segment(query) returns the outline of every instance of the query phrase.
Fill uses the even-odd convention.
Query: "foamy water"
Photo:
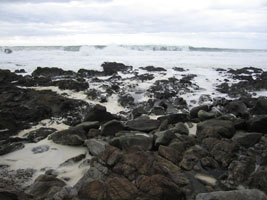
[[[117,46],[109,46],[102,48],[97,48],[93,46],[83,46],[73,51],[66,51],[66,48],[54,48],[50,47],[44,48],[14,48],[15,50],[10,54],[6,54],[0,51],[0,68],[14,70],[19,68],[23,68],[30,74],[37,66],[46,67],[60,67],[67,70],[72,70],[76,71],[81,68],[101,70],[101,64],[106,61],[113,62],[121,62],[127,65],[131,65],[136,68],[142,66],[152,65],[164,67],[168,69],[177,66],[192,69],[200,69],[216,67],[229,68],[249,67],[250,66],[259,67],[267,69],[267,51],[226,51],[221,50],[217,51],[208,51],[204,50],[196,51],[190,51],[187,49],[177,51],[171,50],[153,50],[153,48],[145,48],[143,47],[137,48]]]

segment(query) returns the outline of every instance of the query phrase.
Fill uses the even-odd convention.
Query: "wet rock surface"
[[[217,90],[229,96],[213,98],[212,94],[201,94],[194,104],[181,96],[202,90],[195,82],[197,75],[189,74],[182,68],[173,68],[175,72],[181,74],[180,78],[172,77],[152,82],[155,77],[169,71],[163,68],[151,66],[142,68],[145,74],[121,63],[106,63],[102,65],[103,71],[81,69],[77,73],[56,68],[37,68],[31,75],[21,76],[6,70],[0,70],[0,155],[5,159],[9,155],[21,151],[30,145],[34,145],[30,150],[31,154],[42,156],[51,150],[58,150],[42,142],[47,140],[65,147],[82,148],[84,152],[69,157],[59,164],[58,169],[44,168],[38,172],[38,178],[33,182],[33,178],[37,173],[34,169],[11,170],[11,166],[0,164],[0,198],[27,199],[53,199],[57,200],[70,199],[78,200],[93,199],[136,199],[141,200],[160,199],[200,200],[205,199],[266,199],[267,156],[266,115],[267,102],[265,97],[253,97],[252,91],[265,89],[266,72],[258,68],[231,69],[216,71],[235,80],[231,85],[227,81],[217,84]],[[83,92],[88,99],[100,103],[95,105],[89,104],[84,101],[71,99],[48,90],[40,91],[29,88],[37,86],[56,86],[60,89],[67,89],[73,92]],[[59,118],[70,127],[58,130],[53,128],[48,124],[44,127],[36,126],[43,119]],[[76,183],[69,185],[72,176],[63,175],[74,166],[78,167],[80,177]],[[111,99],[125,109],[114,114],[105,106]],[[35,126],[35,128],[22,137],[13,137],[21,131]],[[145,89],[140,88],[140,84],[151,84]],[[17,160],[6,160],[13,163]]]

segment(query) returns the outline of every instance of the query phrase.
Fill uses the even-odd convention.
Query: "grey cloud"
[[[10,3],[8,4],[17,3],[34,3],[32,4],[41,3],[51,2],[60,3],[64,3],[68,2],[66,3],[73,1],[77,1],[94,2],[100,3],[107,2],[111,2],[114,0],[0,0],[0,4],[3,3]]]

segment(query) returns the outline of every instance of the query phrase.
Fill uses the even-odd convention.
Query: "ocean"
[[[180,67],[191,69],[220,68],[239,68],[252,66],[267,69],[267,50],[231,49],[209,48],[200,48],[188,46],[175,46],[153,45],[115,45],[103,46],[98,45],[94,46],[32,46],[0,47],[0,68],[13,70],[23,68],[30,74],[37,66],[46,67],[59,67],[67,70],[68,69],[76,71],[82,68],[89,69],[102,70],[101,65],[104,62],[121,62],[127,65],[131,65],[135,68],[151,65],[165,68]],[[10,54],[3,53],[5,48],[11,49],[13,52]]]

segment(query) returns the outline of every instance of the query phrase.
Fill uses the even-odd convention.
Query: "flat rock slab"
[[[248,189],[244,190],[240,190],[226,191],[222,191],[207,193],[202,193],[197,195],[195,200],[267,200],[267,199],[266,195],[262,192],[258,190],[254,189]]]
[[[126,125],[126,127],[132,130],[142,131],[144,132],[148,132],[156,129],[160,126],[160,122],[159,120],[145,119],[135,119],[137,120],[132,120],[127,122]]]

